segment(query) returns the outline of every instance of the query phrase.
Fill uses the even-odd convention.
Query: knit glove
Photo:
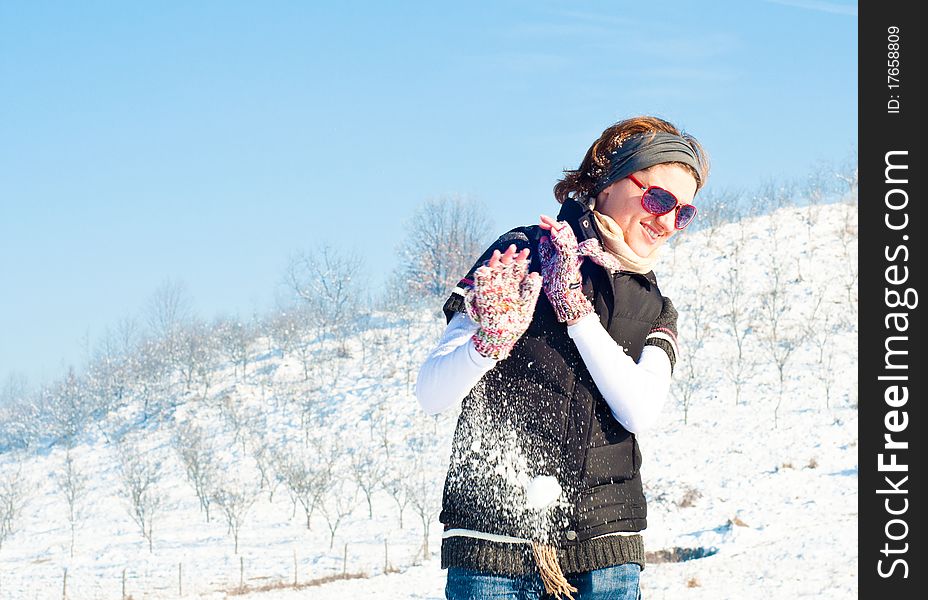
[[[579,253],[577,240],[573,231],[568,223],[559,220],[557,228],[551,228],[551,238],[545,237],[539,241],[539,257],[541,266],[544,289],[560,323],[578,319],[593,312],[593,306],[582,292],[580,266],[583,260]]]
[[[480,327],[472,337],[476,351],[483,356],[499,360],[507,358],[515,344],[531,323],[541,287],[541,276],[537,273],[528,273],[529,261],[516,260],[507,265],[500,263],[495,269],[485,265],[474,272],[474,286],[465,297],[465,308],[471,319]]]
[[[605,268],[610,271],[618,271],[622,268],[620,263],[616,257],[602,247],[599,240],[594,238],[589,238],[579,244],[579,254],[583,256],[588,257],[595,263]]]
[[[645,340],[645,345],[653,345],[659,347],[664,350],[667,354],[671,364],[671,372],[673,372],[677,358],[679,349],[677,339],[677,320],[678,314],[669,298],[663,297],[663,304],[661,312],[653,324]]]

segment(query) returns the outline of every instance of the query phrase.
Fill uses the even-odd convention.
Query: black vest
[[[490,533],[534,539],[564,547],[606,533],[643,530],[646,526],[646,505],[639,472],[641,457],[635,437],[615,420],[563,324],[559,323],[543,291],[528,329],[515,346],[509,358],[501,361],[482,378],[463,402],[454,437],[450,468],[445,482],[440,520],[448,528],[464,528]],[[611,274],[588,259],[582,265],[583,289],[610,335],[634,361],[639,359],[646,338],[663,305],[653,272],[643,275],[625,272]],[[565,502],[543,513],[525,510],[524,484],[537,475],[554,475],[564,489]],[[532,271],[540,271],[537,256],[537,240],[548,233],[534,226],[514,229],[499,239],[477,262],[468,277],[498,248],[502,250],[511,243],[532,249]],[[584,206],[568,199],[557,218],[570,222],[579,241],[597,235],[592,216]],[[448,317],[461,308],[461,297],[453,294],[444,307]]]

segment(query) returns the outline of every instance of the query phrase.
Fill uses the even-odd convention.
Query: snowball
[[[529,508],[539,510],[545,509],[552,505],[560,495],[562,490],[560,485],[555,477],[551,476],[536,476],[526,485],[526,504]]]

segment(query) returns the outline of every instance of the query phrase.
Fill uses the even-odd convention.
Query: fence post
[[[182,597],[183,596],[182,587],[182,563],[178,562],[178,595]]]
[[[298,564],[296,551],[295,548],[293,552],[294,566],[294,582],[293,584],[295,588],[298,584]]]
[[[384,574],[388,573],[389,571],[388,545],[388,541],[385,537],[384,540]]]
[[[243,556],[240,556],[240,588],[244,590],[244,561]]]
[[[342,574],[343,578],[346,576],[347,570],[347,550],[348,544],[346,543],[344,547],[343,562],[343,570]]]
[[[62,600],[67,600],[67,567],[65,567],[64,570],[63,580],[62,595]]]
[[[126,599],[126,571],[125,567],[122,571],[121,581],[122,579],[121,599],[124,600]]]

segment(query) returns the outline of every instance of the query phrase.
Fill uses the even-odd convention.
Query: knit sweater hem
[[[530,545],[500,542],[457,536],[443,539],[441,549],[441,568],[445,569],[451,567],[471,569],[490,574],[512,577],[516,577],[538,572]],[[565,574],[581,573],[628,563],[636,563],[645,568],[645,556],[642,535],[628,536],[604,536],[583,541],[557,550],[560,567]]]

